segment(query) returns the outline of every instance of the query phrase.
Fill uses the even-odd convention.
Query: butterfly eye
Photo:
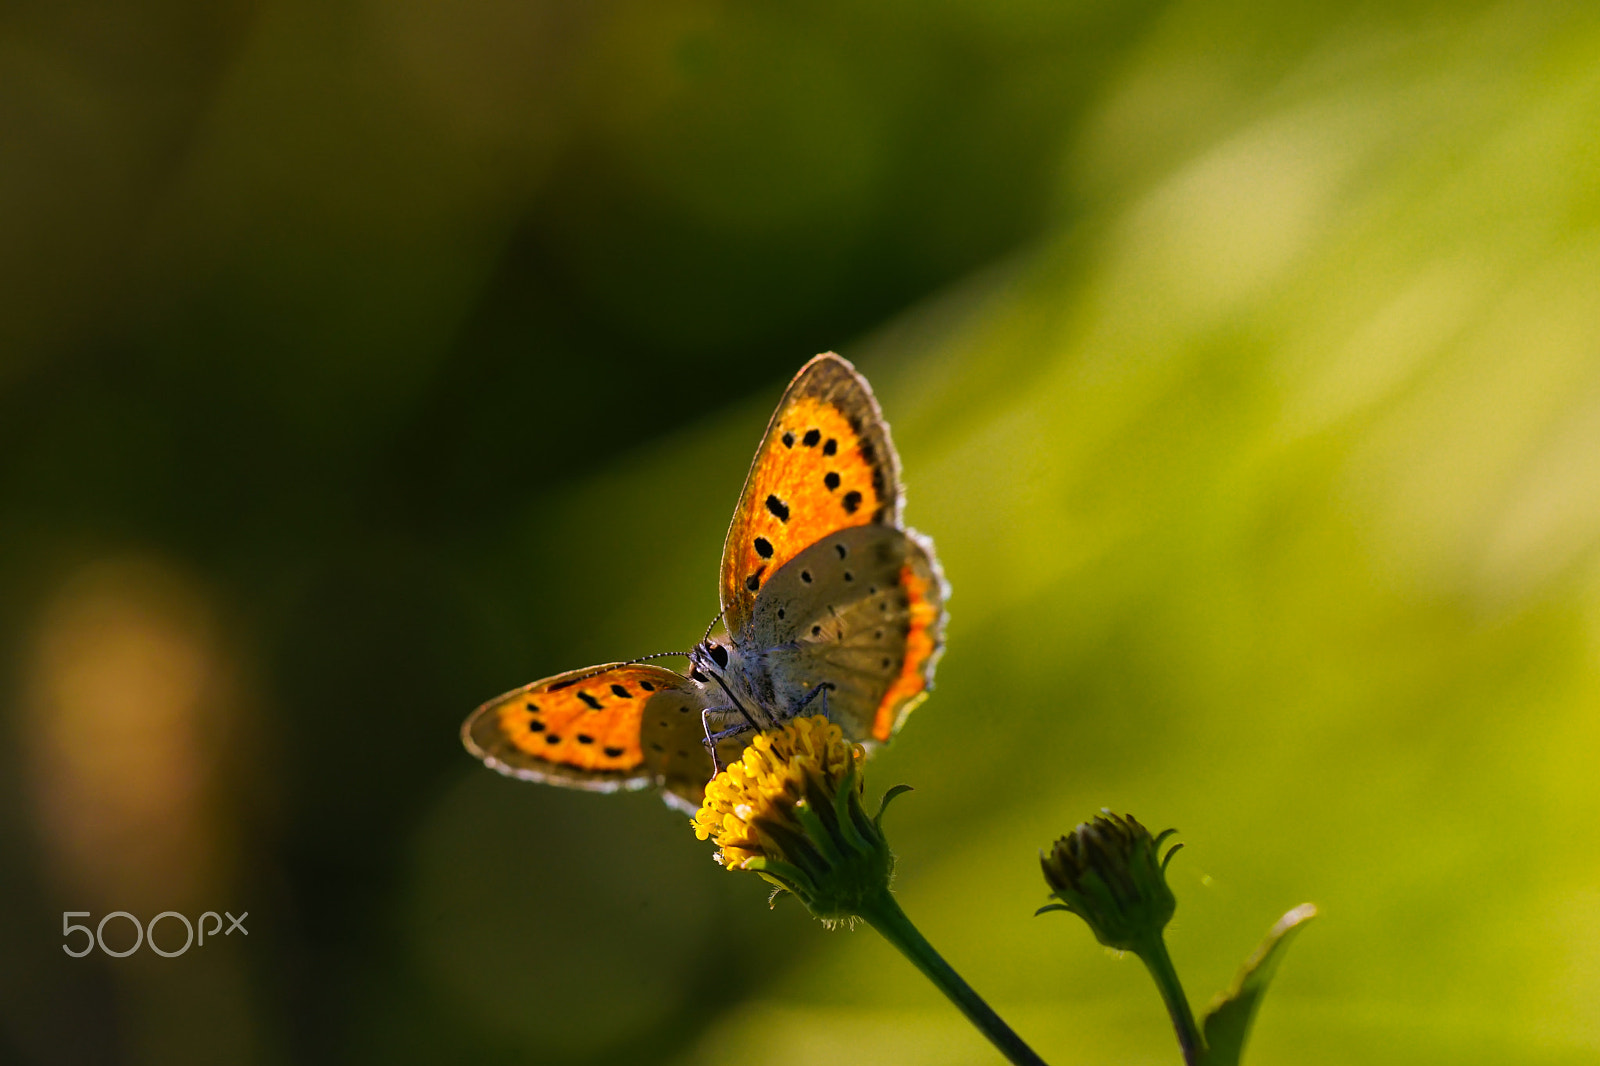
[[[726,648],[719,645],[712,645],[710,649],[710,655],[720,669],[727,666],[729,659],[729,654]]]

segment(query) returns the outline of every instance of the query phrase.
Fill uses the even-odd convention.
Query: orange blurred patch
[[[228,720],[223,667],[202,597],[196,589],[166,568],[143,562],[108,562],[90,567],[65,584],[39,622],[27,679],[25,728],[42,839],[63,882],[82,899],[126,909],[177,907],[201,897],[217,880],[219,830],[213,792],[219,730]]]

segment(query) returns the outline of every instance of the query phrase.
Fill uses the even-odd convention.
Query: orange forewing
[[[875,398],[865,380],[843,358],[828,352],[811,360],[791,383],[770,422],[749,473],[725,543],[721,574],[721,599],[730,632],[739,632],[764,581],[801,551],[837,530],[873,523],[899,526],[900,498],[897,457]]]
[[[672,693],[676,702],[702,706],[705,699],[699,685],[669,670],[643,664],[613,664],[554,676],[509,692],[482,705],[462,726],[462,738],[469,751],[503,773],[600,791],[655,783],[656,769],[648,765],[641,738],[643,716],[652,699]]]

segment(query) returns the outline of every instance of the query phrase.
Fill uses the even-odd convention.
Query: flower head
[[[868,816],[863,805],[862,748],[845,740],[839,727],[818,716],[790,720],[774,730],[757,736],[738,761],[717,775],[706,788],[705,799],[692,824],[699,839],[712,839],[720,847],[715,859],[731,870],[749,870],[799,897],[815,915],[828,921],[859,915],[862,902],[886,890],[894,861],[880,830],[883,807],[901,788],[890,790],[876,817]]]
[[[1059,839],[1048,856],[1040,853],[1044,876],[1058,902],[1038,911],[1067,910],[1083,918],[1101,943],[1114,949],[1140,951],[1160,940],[1161,933],[1175,912],[1175,899],[1165,880],[1165,867],[1182,844],[1174,845],[1163,858],[1159,854],[1161,843],[1176,830],[1169,829],[1154,837],[1133,816],[1119,816],[1105,809],[1100,817],[1079,825],[1073,832]]]

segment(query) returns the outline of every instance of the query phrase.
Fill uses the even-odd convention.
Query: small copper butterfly
[[[688,676],[644,662],[614,663],[559,674],[513,690],[482,705],[462,725],[462,739],[468,751],[502,774],[597,792],[656,786],[671,805],[695,810],[716,767],[735,760],[754,735],[800,713],[825,714],[851,739],[869,745],[888,741],[928,691],[941,649],[948,590],[929,539],[902,525],[898,457],[870,385],[845,359],[827,352],[809,361],[788,385],[756,453],[724,544],[719,585],[726,634],[708,637],[690,651]]]

